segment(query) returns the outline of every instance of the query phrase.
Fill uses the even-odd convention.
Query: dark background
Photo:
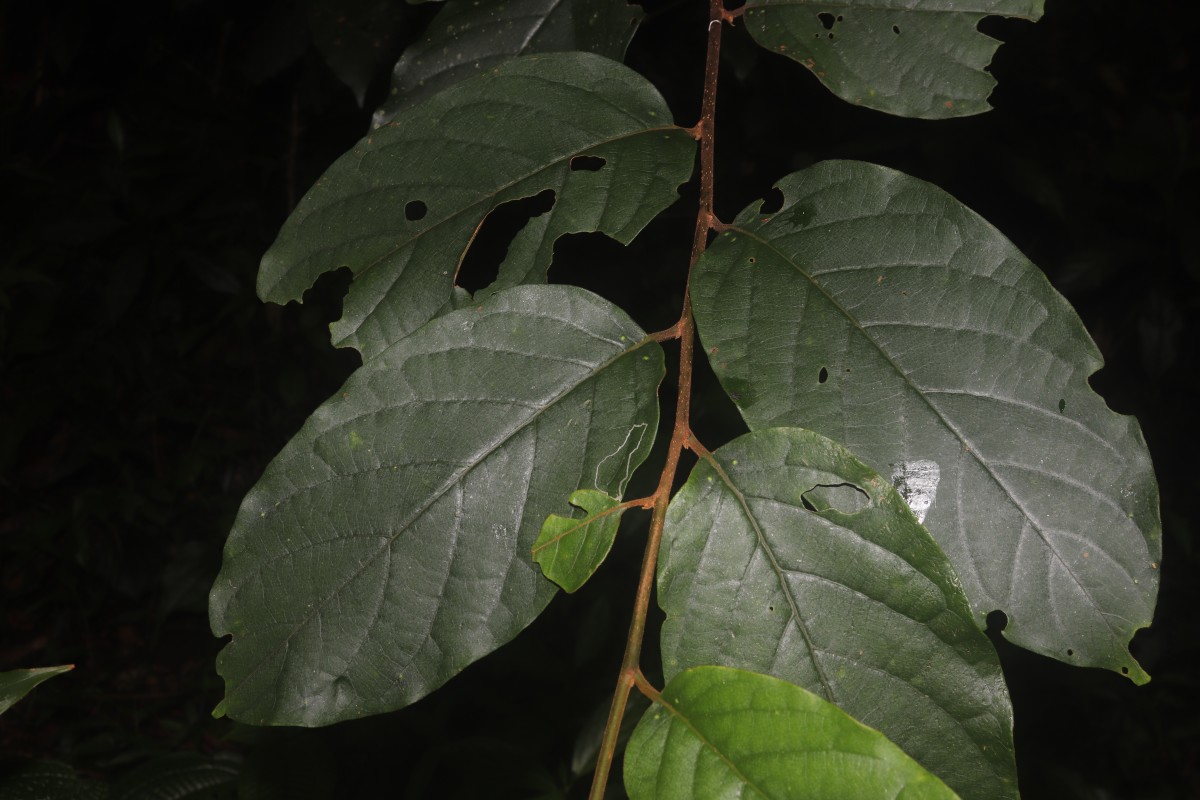
[[[223,690],[212,665],[220,644],[207,630],[206,598],[236,506],[273,455],[356,365],[357,355],[330,348],[325,325],[337,317],[344,276],[323,278],[302,306],[264,306],[253,295],[257,262],[295,201],[333,159],[364,134],[397,55],[419,34],[437,5],[376,10],[352,48],[330,47],[338,15],[357,21],[374,3],[191,0],[120,4],[70,1],[0,5],[0,670],[73,662],[75,671],[47,682],[0,719],[0,796],[13,796],[35,770],[55,797],[120,795],[132,786],[187,785],[216,797],[576,797],[587,784],[586,734],[594,731],[615,679],[641,547],[636,524],[621,538],[607,567],[579,594],[560,597],[526,634],[403,712],[319,730],[256,729],[209,717]],[[1051,0],[1041,23],[987,20],[982,29],[1005,41],[994,62],[996,111],[976,118],[934,123],[891,118],[834,100],[802,67],[749,45],[740,30],[726,36],[718,125],[718,214],[727,220],[785,174],[822,158],[851,157],[893,166],[941,185],[993,222],[1034,260],[1078,310],[1108,361],[1092,382],[1116,410],[1139,417],[1160,477],[1164,526],[1163,581],[1155,624],[1134,640],[1135,653],[1155,680],[1140,689],[1117,675],[1073,668],[999,644],[1014,702],[1021,788],[1026,798],[1200,798],[1200,626],[1196,618],[1197,380],[1197,314],[1200,303],[1200,205],[1198,201],[1197,4],[1187,0],[1138,6],[1112,0]],[[667,326],[676,315],[695,205],[693,188],[628,250],[594,235],[561,241],[551,278],[583,284],[623,304],[648,330]],[[627,61],[655,81],[684,126],[697,119],[706,3],[654,3]],[[694,423],[711,448],[739,431],[709,381],[697,389],[713,406]],[[468,278],[481,283],[497,262],[513,223],[500,220]],[[339,77],[372,76],[362,107]]]

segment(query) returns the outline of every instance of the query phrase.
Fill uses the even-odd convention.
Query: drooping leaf
[[[677,198],[676,187],[691,174],[695,141],[672,123],[663,99],[648,81],[620,64],[588,53],[561,53],[517,58],[455,85],[404,113],[396,122],[373,132],[331,166],[298,206],[263,259],[258,278],[259,296],[273,302],[297,301],[322,273],[348,265],[355,275],[343,305],[343,317],[331,327],[334,343],[354,347],[370,358],[450,306],[456,272],[481,222],[499,204],[553,190],[555,206],[539,218],[539,248],[521,250],[523,261],[513,254],[501,264],[499,280],[487,293],[518,283],[544,281],[555,239],[568,232],[600,231],[628,243],[654,216]]]
[[[402,110],[456,82],[491,68],[496,63],[511,57],[533,53],[587,51],[620,62],[644,14],[638,6],[619,0],[509,0],[503,3],[449,0],[433,19],[423,39],[409,47],[394,67],[390,97],[373,117],[374,128],[389,122]]]
[[[688,800],[703,798],[768,798],[772,800],[868,800],[934,798],[949,800],[957,795],[886,738],[819,697],[791,683],[765,675],[717,666],[700,666],[674,677],[639,723],[625,753],[625,785],[632,800]]]
[[[587,581],[608,555],[616,535],[620,520],[619,500],[596,490],[584,489],[572,493],[570,503],[587,513],[583,518],[569,517],[553,514],[546,519],[533,549],[533,558],[542,569],[544,575],[569,593],[577,590]],[[640,437],[648,432],[642,428],[636,435]]]
[[[663,374],[662,350],[616,307],[581,289],[559,286],[526,286],[499,293],[484,305],[445,314],[364,364],[283,449],[242,503],[209,601],[215,635],[233,637],[217,659],[227,696],[219,711],[252,723],[319,725],[401,707],[420,698],[522,630],[544,607],[556,590],[529,557],[542,521],[581,486],[619,497],[632,472],[649,451],[657,421],[656,387]]]
[[[397,37],[412,20],[411,12],[404,4],[386,0],[311,0],[308,4],[308,22],[314,45],[335,75],[350,88],[361,108],[372,80],[395,53]]]
[[[74,669],[74,665],[62,665],[49,667],[22,669],[0,672],[0,714],[4,713],[30,692],[35,687],[46,680]]]
[[[996,81],[986,70],[1000,42],[976,30],[981,19],[992,15],[1037,20],[1042,16],[1044,0],[838,0],[748,0],[745,7],[745,24],[752,37],[764,47],[799,62],[815,74],[827,88],[846,101],[904,117],[944,118],[982,113],[990,109],[987,99]]]
[[[996,608],[1009,616],[1004,635],[1016,644],[1070,663],[1116,669],[1140,683],[1149,679],[1126,650],[1130,637],[1150,622],[1157,591],[1161,539],[1156,482],[1137,421],[1112,412],[1087,383],[1103,361],[1078,317],[1037,268],[991,225],[934,186],[882,167],[854,162],[829,162],[780,181],[784,205],[771,215],[750,206],[715,242],[696,269],[693,288],[698,329],[715,370],[752,429],[791,424],[813,429],[839,441],[904,491],[951,560],[971,600],[978,625]]]
[[[669,507],[659,561],[658,598],[667,615],[661,637],[666,678],[697,665],[718,664],[771,674],[809,689],[890,738],[964,797],[993,799],[1016,796],[1009,700],[995,650],[973,621],[970,608],[948,560],[889,483],[834,442],[804,429],[775,427],[746,434],[701,460]]]

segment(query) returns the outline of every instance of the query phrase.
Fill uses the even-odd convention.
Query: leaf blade
[[[1157,590],[1161,537],[1154,472],[1136,420],[1113,413],[1086,382],[1103,361],[1076,314],[1033,265],[994,228],[936,187],[881,167],[853,162],[827,162],[779,182],[787,200],[773,216],[747,209],[697,268],[696,323],[716,371],[752,429],[799,424],[837,439],[928,507],[926,523],[953,563],[982,627],[987,613],[1000,608],[1010,619],[1004,635],[1018,645],[1072,663],[1116,669],[1138,682],[1149,680],[1125,647],[1136,630],[1149,624]],[[913,477],[937,464],[940,490],[917,492]]]
[[[582,289],[530,285],[499,294],[482,306],[446,314],[362,366],[336,396],[316,411],[243,502],[209,601],[214,634],[234,636],[218,658],[218,671],[226,678],[225,710],[233,717],[258,723],[318,725],[401,707],[432,691],[470,663],[512,638],[540,613],[555,592],[528,556],[543,519],[580,485],[619,495],[631,470],[646,456],[652,436],[631,439],[630,431],[657,428],[656,388],[663,371],[661,349],[616,307]]]
[[[966,798],[1016,797],[1011,709],[996,653],[974,624],[969,605],[947,559],[888,483],[833,441],[803,429],[772,428],[745,434],[699,462],[669,507],[659,564],[658,599],[667,616],[661,636],[665,676],[708,663],[767,673],[807,688],[883,733]]]
[[[1042,15],[1044,0],[975,0],[966,3],[953,0],[836,0],[812,2],[805,0],[747,0],[745,14],[747,30],[762,47],[795,60],[813,72],[824,85],[843,100],[901,116],[935,119],[977,114],[990,110],[987,98],[996,82],[985,70],[1000,43],[977,30],[978,22],[990,14],[1036,21]]]
[[[954,798],[953,792],[882,736],[806,690],[781,680],[728,667],[700,666],[674,677],[636,727],[625,755],[625,784],[632,800],[683,800],[694,797],[760,797],[784,800],[860,800],[873,797]]]
[[[645,14],[640,8],[615,0],[580,0],[564,3],[559,0],[511,0],[501,6],[458,0],[449,0],[432,21],[425,36],[406,50],[393,69],[390,98],[374,113],[373,126],[378,127],[392,121],[398,113],[445,87],[485,70],[506,58],[533,53],[588,51],[619,62]]]
[[[37,686],[46,680],[73,670],[75,665],[70,664],[47,667],[22,669],[0,672],[0,714],[4,713],[24,697]]]
[[[591,577],[608,555],[616,536],[622,512],[619,500],[594,490],[583,489],[572,493],[570,503],[586,512],[584,518],[568,517],[552,514],[544,522],[539,536],[532,549],[534,561],[541,567],[544,575],[570,594],[576,591]]]
[[[553,189],[559,199],[545,218],[553,223],[546,236],[596,229],[626,244],[656,215],[677,198],[676,187],[691,175],[695,142],[672,123],[666,103],[650,83],[625,66],[588,53],[560,53],[527,56],[509,61],[431,97],[393,123],[369,134],[328,169],[289,217],[259,266],[258,289],[261,299],[282,303],[299,299],[321,274],[347,265],[355,276],[344,301],[342,318],[330,327],[335,345],[356,347],[367,359],[444,311],[453,297],[456,272],[480,225],[491,211],[503,203]],[[524,264],[509,264],[505,273],[523,282],[544,282],[553,249],[542,246],[528,253]],[[598,172],[573,169],[573,159],[586,153],[605,161]]]

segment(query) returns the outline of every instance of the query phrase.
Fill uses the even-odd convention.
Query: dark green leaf
[[[309,26],[315,46],[332,71],[354,92],[358,105],[362,106],[371,81],[383,66],[393,58],[397,48],[396,39],[410,19],[410,12],[404,4],[388,0],[309,0]]]
[[[68,765],[53,761],[44,760],[27,762],[10,769],[0,780],[0,792],[5,800],[106,800],[110,797],[107,785],[96,781],[89,781],[82,778]]]
[[[641,9],[622,0],[508,0],[502,3],[467,0],[449,0],[431,23],[425,37],[408,48],[393,69],[391,95],[374,116],[375,128],[391,121],[400,111],[452,84],[483,71],[508,58],[529,53],[588,51],[620,62],[643,16]]]
[[[673,678],[637,726],[625,754],[625,784],[632,800],[705,800],[709,798],[762,798],[772,800],[872,800],[934,798],[949,800],[957,795],[886,738],[815,695],[791,683],[760,674],[717,666],[700,666]]]
[[[1016,797],[1011,731],[1011,709],[997,656],[985,635],[975,627],[968,602],[945,555],[918,522],[892,486],[834,442],[804,429],[775,428],[748,433],[700,461],[670,506],[659,561],[658,597],[667,615],[661,636],[666,677],[696,665],[719,664],[764,672],[806,687],[887,736],[966,798]]]
[[[533,558],[541,567],[545,576],[568,592],[574,592],[587,581],[608,555],[616,535],[620,520],[619,500],[596,490],[584,489],[572,493],[570,500],[571,504],[585,511],[585,518],[569,517],[553,514],[546,519],[533,549]],[[635,433],[639,437],[646,434],[646,428]]]
[[[662,349],[614,306],[581,288],[531,285],[499,293],[483,306],[445,314],[364,364],[273,461],[241,507],[209,603],[214,633],[234,636],[218,658],[218,670],[227,680],[223,710],[241,720],[257,723],[318,725],[399,708],[418,699],[512,637],[536,617],[556,591],[529,557],[543,520],[554,511],[568,512],[567,499],[576,488],[592,488],[617,497],[651,445],[657,422],[656,388],[663,374]]]
[[[62,665],[40,668],[22,669],[0,672],[0,714],[4,713],[14,705],[39,684],[46,680],[74,669],[74,665]]]
[[[1005,635],[1017,644],[1071,663],[1116,669],[1140,683],[1149,679],[1126,650],[1134,631],[1149,624],[1157,591],[1161,541],[1157,489],[1147,449],[1135,419],[1113,413],[1087,383],[1103,361],[1077,316],[1036,267],[994,228],[938,188],[880,166],[829,161],[782,180],[783,206],[771,215],[748,207],[697,264],[693,288],[698,328],[714,368],[752,429],[783,425],[807,426],[840,442],[899,487],[947,554],[965,587],[980,626],[995,608],[1009,615]]]
[[[122,778],[113,786],[110,794],[111,800],[235,800],[238,796],[237,782],[241,765],[228,759],[209,758],[193,754],[172,754],[153,759]]]
[[[988,97],[996,81],[986,70],[1000,42],[976,30],[980,19],[992,15],[1038,20],[1043,13],[1043,0],[809,0],[747,0],[744,21],[751,36],[764,47],[801,63],[816,75],[827,88],[846,101],[902,116],[925,118],[943,118],[976,114],[989,110]]]
[[[537,219],[536,247],[514,245],[491,291],[523,282],[542,282],[552,259],[554,239],[568,232],[602,231],[625,243],[677,197],[676,187],[691,175],[695,141],[671,122],[669,109],[650,83],[622,65],[588,53],[525,56],[505,63],[441,92],[365,138],[326,172],[297,208],[262,261],[258,283],[260,297],[276,303],[299,299],[321,273],[348,265],[355,274],[339,320],[331,327],[334,341],[373,356],[449,307],[456,272],[482,221],[498,204],[552,190],[557,194],[554,207]],[[603,162],[598,170],[571,168],[581,154]]]

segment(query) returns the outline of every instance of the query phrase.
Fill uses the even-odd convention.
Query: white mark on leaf
[[[594,485],[597,490],[604,491],[601,486],[601,469],[609,459],[619,456],[629,443],[634,433],[637,432],[638,436],[636,443],[626,453],[624,476],[619,483],[617,496],[622,495],[633,470],[632,461],[642,442],[649,425],[645,422],[635,424],[627,433],[625,438],[619,446],[611,453],[607,455],[599,461],[596,467],[594,477]]]
[[[894,465],[891,482],[907,503],[920,523],[923,523],[927,513],[934,503],[940,478],[940,467],[936,462],[929,460],[915,460]]]

